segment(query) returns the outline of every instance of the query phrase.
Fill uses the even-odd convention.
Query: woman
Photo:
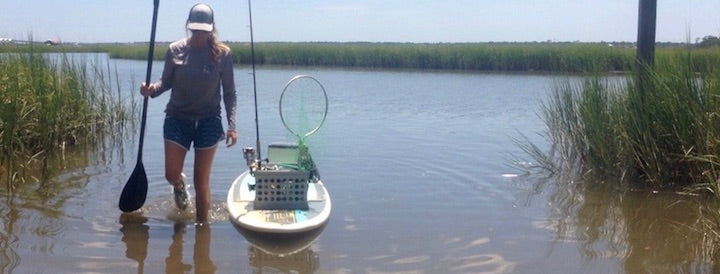
[[[154,98],[166,91],[172,89],[167,107],[163,129],[165,153],[165,177],[172,186],[176,205],[183,210],[187,207],[189,197],[185,183],[185,177],[182,171],[186,154],[192,144],[195,148],[194,171],[193,181],[196,193],[196,222],[207,223],[211,200],[209,183],[211,167],[218,142],[224,138],[228,147],[232,146],[236,143],[238,135],[235,129],[236,95],[233,76],[232,55],[229,47],[218,40],[212,10],[207,4],[197,4],[191,8],[185,27],[192,33],[190,37],[171,43],[166,54],[164,69],[160,81],[150,84],[142,83],[140,94]],[[228,130],[223,132],[221,117],[221,99],[224,104],[227,118]]]

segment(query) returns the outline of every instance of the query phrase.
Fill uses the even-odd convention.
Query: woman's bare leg
[[[206,149],[195,149],[194,172],[194,176],[193,176],[196,195],[196,223],[204,223],[208,222],[208,214],[211,206],[210,179],[210,174],[215,152],[218,146],[214,146]]]
[[[181,175],[183,168],[185,158],[187,151],[181,146],[175,143],[165,140],[165,176],[167,181],[177,189],[180,189],[181,185]]]

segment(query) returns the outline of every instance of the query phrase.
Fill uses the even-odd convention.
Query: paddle
[[[144,97],[141,122],[140,135],[137,160],[135,168],[125,185],[120,196],[119,205],[120,210],[124,212],[130,212],[139,209],[144,203],[146,199],[148,188],[148,183],[146,174],[142,160],[142,154],[146,121],[148,102],[148,97]],[[151,32],[147,62],[146,79],[145,83],[150,83],[154,49],[157,17],[159,4],[159,0],[154,0],[154,5]]]

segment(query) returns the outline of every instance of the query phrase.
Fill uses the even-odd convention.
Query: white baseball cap
[[[193,6],[190,11],[187,22],[187,28],[190,30],[197,30],[210,32],[213,31],[214,27],[213,10],[209,6],[205,4],[200,3]]]

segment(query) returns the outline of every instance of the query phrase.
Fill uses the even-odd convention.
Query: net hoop
[[[290,80],[285,86],[279,100],[279,111],[281,120],[286,129],[292,134],[296,136],[301,140],[317,132],[321,128],[325,121],[327,116],[328,110],[328,100],[326,91],[323,85],[316,79],[310,76],[306,75],[297,75]],[[324,98],[324,112],[322,118],[316,127],[302,135],[298,132],[293,131],[288,125],[284,116],[283,115],[283,99],[285,95],[292,83],[301,79],[308,79],[314,81],[319,86]]]

